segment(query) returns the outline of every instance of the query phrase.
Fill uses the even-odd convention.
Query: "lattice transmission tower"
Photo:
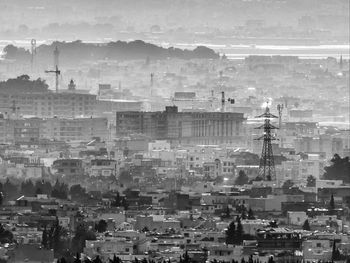
[[[264,118],[264,124],[255,129],[264,129],[264,134],[260,137],[255,140],[262,140],[263,142],[262,152],[260,160],[259,169],[259,174],[257,179],[262,180],[270,181],[275,179],[276,175],[274,163],[274,158],[273,153],[272,146],[271,142],[277,138],[272,134],[272,130],[279,129],[270,123],[270,119],[279,118],[275,115],[271,114],[267,103],[265,111],[262,115],[257,116],[257,118]]]

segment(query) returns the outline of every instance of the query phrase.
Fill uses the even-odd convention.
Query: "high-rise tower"
[[[257,118],[264,118],[264,124],[255,129],[264,129],[264,135],[256,139],[259,140],[263,140],[263,144],[259,167],[259,174],[257,179],[269,181],[274,180],[276,177],[274,162],[274,158],[273,153],[271,141],[276,140],[276,139],[272,133],[272,129],[279,129],[270,123],[270,119],[278,117],[270,113],[269,108],[267,103],[265,111],[262,115],[257,116]]]

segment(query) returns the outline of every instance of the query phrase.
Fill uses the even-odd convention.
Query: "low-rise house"
[[[107,258],[113,258],[114,253],[115,254],[126,254],[131,255],[134,253],[133,248],[133,242],[129,240],[128,242],[126,238],[114,237],[105,237],[105,238],[98,240],[88,240],[86,241],[86,245],[84,249],[84,254],[92,258],[96,257],[96,255],[99,255],[102,261],[105,261],[109,259]]]
[[[311,238],[304,241],[303,240],[302,246],[303,256],[304,262],[308,263],[317,262],[321,260],[324,261],[331,261],[332,259],[333,243],[334,241],[327,239]]]

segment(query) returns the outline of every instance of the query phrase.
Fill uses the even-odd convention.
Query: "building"
[[[332,158],[334,154],[338,153],[342,155],[343,151],[343,142],[341,138],[331,137],[333,136],[323,134],[316,137],[306,136],[294,139],[295,150],[298,154],[299,152],[308,153],[318,153],[322,154],[328,159]]]
[[[109,258],[113,258],[114,253],[115,254],[133,254],[133,242],[126,239],[127,238],[105,237],[104,240],[87,240],[86,243],[84,250],[84,254],[85,254],[93,259],[96,255],[100,255],[101,260],[105,261]]]
[[[108,120],[105,118],[96,118],[90,117],[88,118],[75,118],[71,119],[67,118],[51,118],[45,120],[45,128],[43,131],[43,137],[63,141],[72,141],[77,140],[88,141],[94,138],[98,137],[101,141],[105,141],[109,139]]]
[[[15,93],[11,94],[5,93],[0,95],[3,98],[0,101],[0,108],[11,108],[13,105],[13,101],[18,109],[16,114],[23,116],[33,116],[41,118],[48,118],[56,116],[59,117],[69,117],[84,116],[89,117],[95,115],[96,103],[96,95],[81,92],[65,90],[57,93],[51,91],[39,93],[31,92],[33,93]]]
[[[78,159],[57,159],[59,160],[54,161],[52,167],[58,174],[63,174],[67,176],[76,176],[83,175],[84,173],[83,165],[82,164],[82,160]]]
[[[304,241],[302,245],[303,256],[304,258],[304,262],[308,263],[322,261],[331,261],[332,259],[333,244],[334,240],[324,239],[320,239],[316,237],[314,237]]]
[[[256,237],[257,235],[258,247],[259,251],[282,251],[287,252],[293,251],[300,250],[302,246],[302,241],[301,234],[295,231],[287,229],[281,228],[270,228],[272,229],[257,230]]]
[[[103,176],[107,177],[112,176],[116,176],[116,175],[119,170],[119,168],[116,160],[106,159],[95,159],[90,161],[89,174],[91,176]]]
[[[108,140],[109,138],[108,122],[106,118],[76,118],[72,119],[64,118],[38,118],[13,119],[0,119],[0,135],[3,134],[0,141],[5,142],[11,142],[17,144],[39,144],[43,139],[47,139],[59,141],[71,141],[76,140],[89,141],[97,137],[104,141]]]
[[[227,144],[240,145],[244,144],[243,127],[244,118],[242,113],[222,112],[178,112],[177,106],[167,106],[165,111],[161,112],[137,112],[133,111],[121,112],[116,112],[116,132],[117,136],[129,136],[132,134],[143,134],[154,140],[168,140],[176,144]]]

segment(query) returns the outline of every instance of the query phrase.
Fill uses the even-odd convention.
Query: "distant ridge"
[[[86,43],[79,40],[78,41],[68,42],[60,42],[56,41],[49,45],[40,45],[37,49],[36,58],[38,63],[52,64],[52,56],[54,48],[57,46],[60,51],[60,61],[63,66],[68,65],[74,65],[86,61],[111,60],[143,60],[147,59],[154,60],[160,60],[169,58],[188,59],[217,59],[221,56],[213,50],[204,46],[199,46],[192,50],[182,49],[170,47],[171,48],[165,48],[139,40],[128,42],[121,41],[105,43],[106,44]],[[4,53],[3,58],[24,62],[27,61],[29,62],[31,57],[30,51],[13,45],[9,45],[4,48]]]

